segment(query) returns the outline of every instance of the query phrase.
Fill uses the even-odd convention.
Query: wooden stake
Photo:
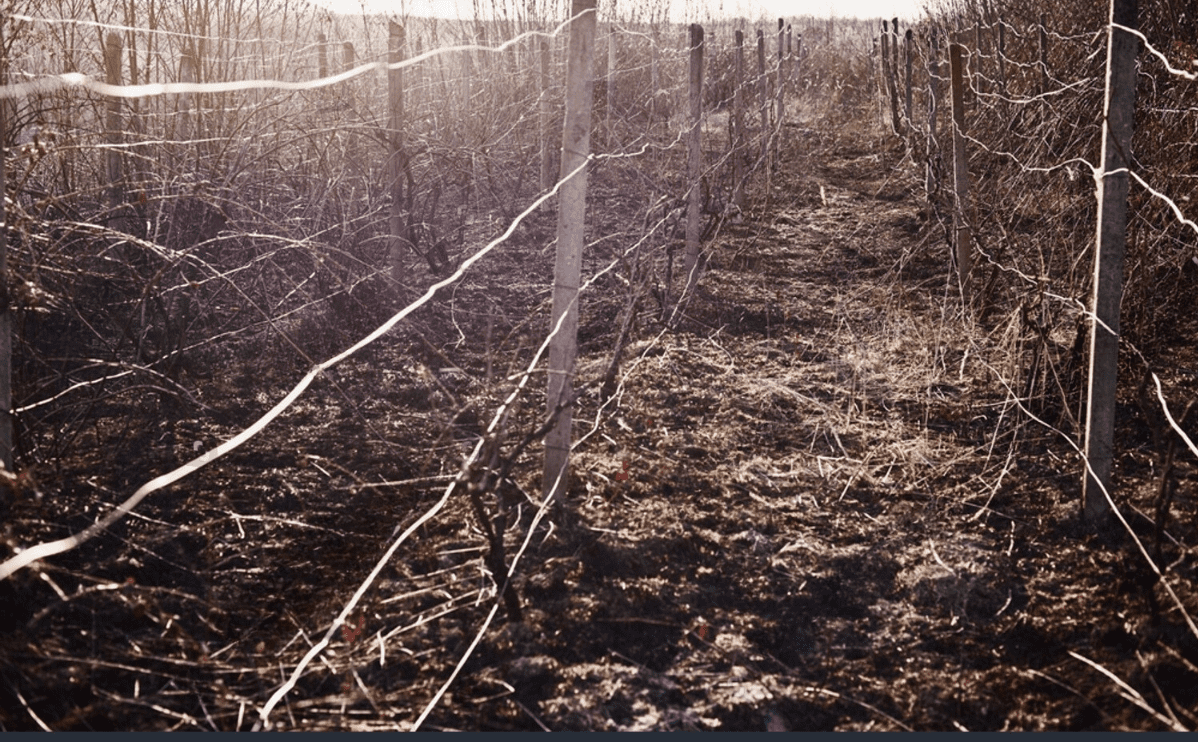
[[[650,66],[651,77],[650,123],[652,129],[657,123],[659,115],[659,93],[660,89],[659,72],[659,57],[657,28],[651,40],[651,68]]]
[[[777,164],[780,157],[781,140],[783,135],[784,109],[784,47],[785,43],[784,28],[784,20],[779,17],[777,33],[777,65],[775,85],[775,97],[776,101],[773,163]]]
[[[764,39],[763,30],[757,30],[757,46],[759,77],[759,89],[761,116],[761,157],[769,172],[769,135],[771,128],[769,116],[769,109]]]
[[[12,334],[12,312],[7,271],[7,233],[8,229],[7,214],[3,196],[6,192],[6,148],[4,144],[8,139],[7,127],[9,100],[4,99],[0,101],[0,464],[10,473],[14,471],[13,448],[13,424],[11,378]],[[6,83],[6,64],[0,67],[0,86]],[[3,34],[4,23],[0,22],[0,49],[5,48]]]
[[[612,116],[616,71],[617,55],[616,31],[615,26],[610,25],[607,47],[606,101],[605,112],[605,121],[606,143],[611,151],[613,148]]]
[[[744,116],[745,97],[743,92],[744,72],[744,33],[740,30],[735,30],[733,123],[733,171],[734,183],[732,200],[734,204],[743,211],[746,207],[745,186],[746,175],[745,170],[746,162]]]
[[[687,220],[685,230],[685,252],[683,264],[683,271],[686,278],[685,286],[676,306],[675,316],[692,292],[698,280],[699,266],[701,187],[700,183],[702,164],[701,140],[704,33],[700,24],[691,24],[689,28],[689,114],[687,181],[689,186],[687,204]]]
[[[567,65],[566,108],[563,131],[560,180],[571,176],[560,188],[555,273],[550,331],[554,333],[549,350],[547,416],[557,418],[545,439],[545,458],[543,474],[543,496],[558,499],[567,490],[571,441],[573,378],[577,344],[578,298],[584,240],[587,182],[587,167],[576,174],[570,175],[585,163],[589,155],[593,88],[592,74],[596,29],[596,0],[573,0]]]
[[[1040,81],[1039,94],[1045,94],[1048,90],[1048,47],[1046,29],[1046,14],[1040,16],[1039,31],[1039,49],[1040,71]]]
[[[187,140],[200,135],[198,120],[193,124],[193,105],[194,95],[190,93],[182,93],[179,99],[180,121],[180,139]],[[180,58],[180,82],[189,83],[199,82],[199,64],[194,54],[190,52],[184,52]]]
[[[540,37],[540,88],[539,111],[540,151],[541,166],[540,171],[541,190],[546,191],[552,188],[555,182],[553,170],[553,152],[550,144],[551,140],[550,128],[551,124],[550,77],[550,41],[544,37]]]
[[[969,210],[969,176],[965,145],[965,120],[963,98],[964,87],[963,74],[963,56],[965,49],[961,44],[953,44],[950,49],[952,94],[954,165],[954,183],[955,195],[953,229],[955,249],[954,257],[960,290],[965,305],[970,299],[970,277],[972,266],[972,258],[970,226],[968,218]]]
[[[929,86],[928,99],[928,156],[926,164],[926,192],[930,219],[932,219],[933,202],[937,188],[937,161],[941,154],[937,139],[937,120],[940,92],[940,71],[938,57],[939,52],[937,30],[935,26],[930,28],[930,51],[928,65]]]
[[[998,70],[998,81],[1001,95],[1007,95],[1007,89],[1005,54],[1006,40],[1006,25],[1001,21],[997,21],[997,46],[996,51]]]
[[[914,127],[913,122],[912,97],[913,95],[913,55],[912,51],[913,31],[909,28],[905,34],[905,62],[906,66],[905,87],[905,122],[906,128],[910,133]]]
[[[121,150],[117,147],[122,141],[121,99],[110,95],[106,102],[106,141],[110,146],[106,153],[106,171],[109,206],[112,210],[109,223],[118,231],[126,231],[126,221],[120,213],[123,204],[127,203],[123,182],[123,161]],[[123,43],[121,37],[114,32],[109,32],[106,38],[104,57],[107,83],[118,86],[122,84],[122,57]]]
[[[1131,145],[1137,76],[1136,63],[1141,41],[1132,33],[1115,27],[1137,28],[1137,0],[1111,0],[1108,35],[1107,85],[1102,140],[1103,174],[1098,191],[1099,209],[1093,282],[1093,316],[1091,320],[1091,347],[1085,451],[1090,469],[1084,472],[1083,513],[1090,522],[1099,526],[1109,517],[1109,506],[1104,493],[1111,485],[1121,295],[1129,174],[1133,159]]]
[[[403,69],[396,68],[388,70],[389,108],[388,138],[390,145],[388,164],[388,172],[391,201],[389,209],[389,258],[391,277],[397,289],[402,285],[405,277],[405,248],[408,243],[408,236],[405,227],[405,156],[403,143],[404,103]],[[394,64],[402,61],[405,38],[404,26],[389,20],[389,63]]]
[[[900,119],[895,77],[889,59],[889,34],[887,30],[887,22],[884,20],[884,31],[881,35],[882,54],[881,56],[885,87],[890,101],[893,133],[898,135],[903,131]]]

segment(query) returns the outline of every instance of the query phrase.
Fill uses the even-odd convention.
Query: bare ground
[[[1022,365],[1002,353],[1023,329],[998,315],[980,325],[958,318],[940,231],[925,222],[918,169],[899,152],[849,137],[814,145],[801,130],[758,207],[711,244],[707,272],[678,332],[663,333],[652,299],[643,299],[614,397],[603,404],[594,383],[580,400],[571,493],[536,531],[515,572],[525,621],[510,622],[502,609],[423,728],[555,730],[1096,730],[1196,728],[1196,638],[1127,536],[1099,538],[1078,522],[1080,464],[1068,441],[1013,406],[1001,382]],[[540,213],[490,261],[383,342],[342,364],[258,439],[151,500],[109,535],[1,584],[0,719],[5,729],[243,729],[336,616],[398,531],[435,502],[500,399],[498,380],[526,363],[544,325],[553,217]],[[484,536],[465,496],[457,495],[392,558],[350,621],[270,717],[278,727],[301,729],[407,729],[449,676],[495,601]],[[276,402],[305,368],[287,355],[249,348],[196,388],[212,412],[179,414],[151,396],[137,409],[97,409],[92,453],[40,475],[44,497],[14,504],[8,542],[25,544],[77,531],[148,478],[214,444]],[[1132,398],[1119,410],[1117,498],[1138,537],[1151,545],[1162,458]],[[1196,466],[1181,454],[1169,476],[1176,490],[1162,549],[1167,581],[1193,617],[1196,609]],[[612,277],[583,305],[582,381],[601,377],[625,306],[625,284]],[[500,493],[510,512],[506,559],[511,560],[530,523],[539,477],[536,444],[520,458]],[[594,178],[595,238],[642,219],[644,202],[603,170]],[[506,456],[535,422],[542,382],[534,382],[500,452]],[[313,354],[343,347],[358,331],[341,317],[333,330],[306,334]],[[1180,339],[1175,389],[1195,383],[1194,334]],[[117,438],[144,454],[136,461],[111,461],[103,452]],[[594,270],[623,246],[598,240],[587,268]],[[1062,409],[1037,413],[1060,427]]]

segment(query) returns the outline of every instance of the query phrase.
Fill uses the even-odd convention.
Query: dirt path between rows
[[[595,394],[581,399],[572,494],[535,538],[516,571],[525,622],[495,621],[423,728],[474,730],[989,730],[1162,728],[1082,656],[1155,696],[1148,672],[1194,727],[1195,640],[1171,608],[1147,603],[1146,570],[1126,548],[1105,546],[1076,525],[1078,469],[1067,443],[1023,419],[988,369],[993,355],[954,315],[942,238],[924,223],[919,170],[903,153],[848,139],[815,146],[799,141],[773,177],[769,201],[721,231],[680,332],[663,334],[646,318],[625,355],[616,396],[598,414]],[[28,608],[8,628],[6,675],[23,700],[3,690],[6,729],[34,728],[28,709],[57,729],[249,728],[262,704],[321,635],[396,532],[435,501],[499,397],[475,393],[468,377],[503,376],[492,361],[532,343],[545,313],[532,316],[513,272],[547,259],[550,215],[523,226],[523,242],[496,257],[494,282],[463,283],[414,321],[427,329],[349,360],[259,439],[148,504],[113,535],[59,559],[46,574],[71,601],[29,573],[4,589]],[[406,729],[449,676],[481,624],[495,587],[481,565],[484,540],[464,498],[458,498],[391,562],[344,633],[271,716],[287,729]],[[297,374],[261,352],[200,394],[219,414],[162,428],[154,410],[140,429],[148,459],[97,485],[104,457],[64,465],[44,535],[61,534],[48,523],[87,524],[87,512],[236,429],[236,423],[273,404]],[[581,368],[603,368],[622,303],[604,295],[583,308]],[[1180,545],[1179,575],[1195,571],[1195,468],[1182,507],[1192,520],[1169,527]],[[527,525],[539,467],[531,450],[505,493]],[[600,175],[591,198],[619,202],[619,191]],[[491,319],[496,306],[508,307],[513,321]],[[525,532],[510,530],[509,556]],[[541,404],[531,391],[525,417]]]
[[[522,708],[552,729],[945,730],[1143,728],[1147,718],[1117,696],[1101,675],[1066,654],[1072,650],[1109,667],[1128,665],[1135,635],[1185,637],[1182,621],[1133,628],[1121,616],[1147,613],[1125,578],[1130,557],[1097,546],[1074,526],[1077,478],[1064,443],[1036,434],[1018,450],[1007,449],[1015,419],[982,366],[966,355],[980,350],[941,308],[948,305],[944,243],[923,238],[919,171],[898,152],[873,153],[851,144],[832,147],[817,168],[790,161],[775,178],[774,205],[720,239],[690,316],[690,332],[637,346],[637,367],[629,363],[619,413],[586,443],[578,464],[587,494],[572,501],[582,526],[523,583],[535,631],[496,650],[495,678],[512,684]],[[1184,671],[1177,697],[1189,698]]]

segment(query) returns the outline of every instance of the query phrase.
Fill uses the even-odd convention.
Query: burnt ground
[[[580,378],[587,385],[577,415],[574,477],[568,495],[535,530],[515,570],[524,621],[512,622],[502,608],[422,728],[473,730],[1140,730],[1196,727],[1196,637],[1127,536],[1097,536],[1079,521],[1080,464],[1067,438],[1023,413],[1001,383],[1022,374],[1022,325],[999,312],[982,324],[963,318],[948,283],[945,238],[925,220],[918,167],[878,139],[847,135],[820,140],[799,129],[778,171],[741,224],[726,224],[709,248],[707,272],[677,331],[665,332],[653,297],[640,299],[613,396],[602,403],[598,388],[628,302],[627,263],[600,280],[582,309]],[[333,621],[401,530],[436,502],[532,352],[546,321],[553,215],[541,212],[490,259],[384,340],[342,364],[254,441],[144,503],[110,533],[0,584],[5,607],[0,645],[0,716],[4,729],[244,729],[313,645],[328,634],[332,642],[270,716],[277,729],[408,729],[472,643],[495,599],[483,531],[466,495],[458,493],[398,548],[350,614],[351,629],[329,631]],[[146,481],[230,435],[276,402],[305,370],[284,346],[247,345],[194,387],[206,410],[181,409],[151,395],[137,404],[95,408],[80,454],[39,475],[44,497],[18,500],[9,519],[8,548],[74,533]],[[1131,395],[1121,404],[1116,496],[1135,533],[1153,550],[1155,499],[1162,485],[1162,452]],[[1194,619],[1196,608],[1196,465],[1181,453],[1168,475],[1175,497],[1161,542],[1166,581]],[[595,173],[589,272],[613,258],[626,229],[639,234],[646,199],[630,195],[616,166]],[[509,514],[505,557],[510,563],[529,531],[540,480],[539,444],[520,452],[499,494]],[[293,329],[312,356],[340,349],[375,317],[344,316]],[[535,377],[499,448],[503,460],[535,425],[544,376]],[[1195,386],[1194,334],[1161,353],[1179,358],[1168,392]],[[137,455],[116,462],[105,454],[117,440]],[[1030,409],[1061,428],[1062,410]],[[490,519],[497,500],[490,491],[480,500]]]

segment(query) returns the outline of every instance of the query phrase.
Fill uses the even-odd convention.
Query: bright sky
[[[824,17],[890,18],[896,16],[913,19],[919,18],[926,0],[666,0],[672,7],[672,19],[685,21],[684,14],[693,15],[696,7],[709,8],[712,16],[731,17],[745,17],[752,20],[803,15]],[[314,4],[340,13],[355,14],[365,11],[374,14],[395,14],[416,16],[459,17],[473,17],[475,7],[487,8],[508,3],[494,0],[308,0]],[[614,0],[599,0],[601,13]],[[617,4],[643,2],[646,0],[616,0]]]

